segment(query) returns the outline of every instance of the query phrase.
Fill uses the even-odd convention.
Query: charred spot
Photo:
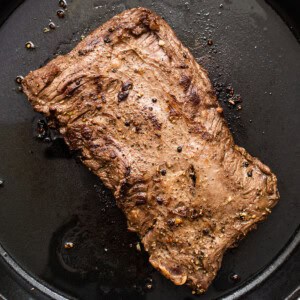
[[[136,125],[135,128],[135,132],[137,133],[141,133],[142,132],[142,128],[141,125]]]
[[[170,273],[172,273],[172,274],[177,276],[182,275],[182,271],[183,272],[181,268],[179,267],[181,266],[177,266],[169,268]]]
[[[132,28],[131,27],[131,32],[133,35],[138,36],[148,31],[149,31],[150,27],[149,29],[150,23],[148,14],[145,13],[141,15],[139,20],[136,26]]]
[[[208,141],[212,139],[211,133],[210,135],[209,133],[205,131],[206,132],[202,132],[201,136],[203,140],[204,140]]]
[[[111,150],[109,153],[110,160],[111,159],[115,159],[117,156],[115,152],[116,151]]]
[[[91,40],[87,40],[87,44],[86,49],[88,48],[88,52],[90,52],[94,50],[97,45],[99,45],[103,39],[102,37],[93,37]]]
[[[120,190],[119,194],[119,197],[117,197],[121,200],[125,200],[125,198],[127,195],[132,186],[132,185],[128,183],[126,179],[122,181],[121,182]]]
[[[191,179],[193,184],[193,188],[194,186],[195,188],[197,179],[195,169],[193,165],[191,165],[189,169],[189,176]]]
[[[97,95],[94,93],[89,93],[89,98],[95,101],[96,100],[98,99]]]
[[[243,221],[244,219],[245,221],[245,214],[243,213],[239,213],[241,214],[238,214],[237,218]]]
[[[178,101],[175,95],[173,94],[169,94],[171,98],[172,98],[175,103],[179,102]]]
[[[51,105],[49,108],[49,112],[52,117],[54,117],[55,113],[57,110],[56,106],[54,105],[55,106]]]
[[[191,208],[189,212],[189,218],[192,220],[194,220],[198,218],[203,216],[203,212],[202,209]]]
[[[173,118],[181,116],[180,115],[179,111],[177,111],[177,109],[173,106],[169,104],[168,106],[169,112],[169,117]]]
[[[183,64],[182,62],[179,66],[180,69],[186,69],[190,67],[186,64],[184,62]]]
[[[216,95],[214,90],[208,90],[207,93],[211,98],[215,98]],[[217,102],[216,102],[209,104],[208,108],[209,107],[217,107],[217,105],[218,107]]]
[[[78,51],[78,55],[80,56],[84,56],[89,52],[91,52],[89,50],[85,49],[81,49],[79,50]]]
[[[175,225],[175,220],[173,219],[169,219],[167,222],[168,226],[171,227]]]
[[[146,12],[142,14],[141,15],[137,24],[133,27],[129,28],[131,32],[133,35],[138,36],[142,34],[151,30],[156,31],[159,27],[154,16],[150,15],[148,15],[150,14]]]
[[[193,105],[195,106],[200,104],[200,97],[197,92],[193,89],[189,95],[188,94],[188,99],[192,104]]]
[[[111,43],[111,39],[109,35],[105,36],[103,40],[105,44],[106,43]]]
[[[142,24],[141,24],[137,26],[135,26],[135,27],[131,29],[131,33],[135,36],[139,36],[144,33],[150,30],[147,28],[148,27]]]
[[[66,137],[71,150],[75,150],[79,148],[81,145],[81,133],[77,131],[73,130],[71,131],[72,130],[68,131],[67,130]]]
[[[131,173],[131,167],[129,166],[127,166],[125,172],[125,177],[129,177]]]
[[[96,84],[96,89],[97,93],[101,93],[103,88],[103,86],[99,78],[96,78],[94,81],[95,86]]]
[[[59,90],[60,93],[68,94],[72,94],[73,90],[75,90],[79,87],[79,83],[80,83],[84,76],[80,76],[82,77],[71,79],[70,80],[65,82],[64,84]],[[53,74],[51,69],[51,79],[52,80],[46,79],[46,83],[43,76],[42,78],[43,80],[46,84],[46,86],[54,80],[55,76],[53,77],[52,75],[56,75],[59,74],[58,70],[57,68],[53,68]],[[49,82],[50,80],[51,82]]]
[[[156,202],[160,205],[164,204],[164,202],[163,198],[159,197],[156,197]]]
[[[195,125],[190,127],[189,132],[190,133],[194,133],[199,134],[203,133],[203,126],[199,125],[201,124],[197,124]]]
[[[85,128],[84,126],[81,132],[82,136],[87,140],[89,140],[92,136],[92,131],[89,127],[85,126]]]
[[[205,212],[205,217],[210,218],[212,218],[212,213],[211,209],[207,209]]]
[[[162,125],[158,120],[155,115],[151,115],[149,118],[153,126],[156,130],[161,130]]]
[[[142,205],[146,204],[146,199],[144,198],[140,198],[136,200],[135,204],[138,205]]]
[[[140,23],[146,25],[144,26],[148,26],[150,25],[149,18],[148,19],[149,15],[146,13],[142,13],[144,14],[141,14],[139,21]]]
[[[128,81],[122,84],[122,91],[127,91],[132,89],[133,87],[133,86],[132,82]]]
[[[179,82],[179,83],[183,88],[185,92],[188,90],[191,84],[191,78],[189,76],[183,75],[182,76]]]
[[[141,15],[138,22],[134,27],[130,28],[131,29],[131,33],[135,36],[139,36],[144,33],[149,31],[150,29],[150,22],[148,14],[145,13]]]
[[[74,95],[79,88],[81,86],[77,84],[76,81],[80,79],[78,79],[74,82],[72,82],[65,86],[62,91],[63,93],[66,97],[70,97]]]
[[[126,100],[129,94],[129,91],[120,91],[118,94],[118,102],[121,102]]]
[[[201,260],[205,257],[205,253],[201,250],[199,255],[199,259],[201,259]]]

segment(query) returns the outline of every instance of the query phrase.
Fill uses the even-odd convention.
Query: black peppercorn
[[[175,220],[173,219],[169,219],[167,222],[168,225],[171,226],[175,225]]]
[[[166,171],[165,169],[162,169],[160,172],[162,176],[165,176],[167,172]]]
[[[182,147],[180,146],[177,147],[177,152],[180,153],[182,152]]]
[[[104,39],[105,44],[106,43],[110,43],[111,42],[111,38],[110,40],[109,36],[106,36]]]
[[[202,231],[204,235],[208,235],[210,231],[208,230],[210,229],[204,228],[206,229],[202,229],[204,230]]]
[[[128,91],[128,90],[132,89],[133,85],[130,81],[126,81],[128,82],[123,83],[122,87],[122,91]]]
[[[164,202],[162,198],[160,197],[156,197],[156,200],[159,205],[162,205]]]
[[[247,168],[249,165],[250,164],[246,161],[244,162],[243,163],[243,167]]]

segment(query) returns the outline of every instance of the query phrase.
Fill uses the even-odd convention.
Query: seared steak
[[[166,22],[148,9],[137,8],[122,12],[90,34],[67,55],[57,57],[40,69],[29,73],[23,81],[23,88],[34,109],[45,114],[59,130],[70,148],[81,152],[83,163],[101,179],[114,193],[118,205],[127,216],[128,229],[138,233],[154,267],[177,285],[189,284],[199,294],[208,288],[220,266],[224,252],[266,217],[279,198],[276,177],[267,166],[235,144],[223,116],[206,71],[197,63],[187,48],[183,46]]]

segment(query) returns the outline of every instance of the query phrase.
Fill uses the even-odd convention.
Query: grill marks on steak
[[[151,264],[177,285],[186,283],[200,293],[206,290],[219,269],[224,252],[256,225],[260,221],[264,219],[278,200],[277,180],[268,167],[248,154],[243,148],[236,146],[223,118],[218,112],[218,103],[205,70],[198,65],[188,50],[182,45],[166,22],[147,9],[138,8],[126,11],[116,16],[92,33],[68,54],[56,58],[44,67],[29,74],[23,81],[23,88],[35,110],[43,113],[55,122],[70,148],[82,151],[82,162],[93,171],[114,192],[118,205],[127,216],[129,230],[137,232],[150,256]]]

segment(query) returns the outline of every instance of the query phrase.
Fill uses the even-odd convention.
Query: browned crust
[[[70,148],[80,150],[85,164],[113,191],[119,206],[127,216],[129,229],[139,233],[145,248],[149,253],[152,265],[177,285],[188,284],[200,294],[207,289],[219,269],[224,252],[265,218],[279,198],[276,177],[266,165],[250,155],[242,148],[235,145],[224,119],[206,72],[195,60],[187,48],[183,46],[167,23],[154,13],[144,8],[135,8],[119,14],[93,32],[75,47],[69,54],[55,58],[43,68],[30,73],[23,81],[23,88],[35,110],[43,113],[55,122]]]

